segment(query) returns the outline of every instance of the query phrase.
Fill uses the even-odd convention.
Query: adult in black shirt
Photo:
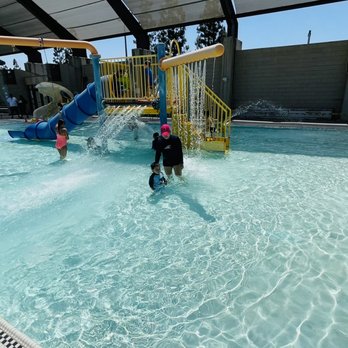
[[[163,124],[161,127],[161,135],[158,139],[156,146],[156,150],[155,163],[159,163],[160,158],[163,153],[163,162],[164,170],[167,176],[171,177],[173,168],[176,176],[180,177],[182,174],[182,169],[184,168],[183,161],[183,157],[182,146],[180,138],[174,135],[171,135],[171,130],[169,124]]]

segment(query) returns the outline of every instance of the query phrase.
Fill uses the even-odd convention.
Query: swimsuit
[[[162,153],[163,155],[163,166],[168,167],[172,167],[176,165],[183,164],[183,158],[182,145],[179,137],[174,135],[170,135],[170,136],[167,140],[161,136],[158,139],[156,146],[156,151],[155,162],[158,164]]]
[[[61,149],[66,146],[67,146],[67,140],[65,135],[60,135],[58,132],[57,134],[56,147],[57,149]]]
[[[164,177],[162,172],[158,174],[154,173],[152,173],[149,179],[149,185],[152,189],[156,191],[163,187],[167,182],[167,181]]]

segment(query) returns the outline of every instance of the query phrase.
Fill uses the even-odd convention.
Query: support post
[[[347,65],[346,83],[343,97],[343,101],[341,107],[341,120],[347,122],[348,122],[348,67]]]
[[[160,63],[161,59],[165,57],[165,45],[161,43],[157,45],[157,58],[159,66],[158,69],[158,85],[159,89],[160,107],[160,121],[161,125],[166,124],[167,122],[167,114],[166,97],[167,99],[166,92],[166,75],[165,71],[161,70],[160,65]]]
[[[92,61],[95,85],[96,101],[97,111],[99,118],[99,124],[100,128],[102,127],[105,121],[105,113],[103,112],[102,101],[101,81],[100,70],[100,55],[98,55],[92,54],[90,57]],[[102,139],[102,152],[106,152],[108,147],[107,140],[104,136]]]
[[[90,55],[91,58],[93,66],[94,79],[95,83],[96,101],[97,110],[99,118],[102,118],[102,114],[103,114],[102,110],[102,106],[101,101],[102,103],[101,91],[101,87],[100,68],[99,62],[100,58],[100,55]]]

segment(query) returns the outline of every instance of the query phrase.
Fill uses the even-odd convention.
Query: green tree
[[[205,23],[198,25],[197,30],[198,35],[196,39],[195,44],[196,48],[202,48],[208,46],[213,45],[217,43],[221,43],[223,39],[226,35],[226,31],[222,21],[218,21],[214,22]]]
[[[0,70],[7,70],[8,68],[5,61],[4,61],[0,59]]]
[[[54,48],[53,55],[53,62],[57,64],[67,64],[71,61],[72,57],[72,50],[67,48]]]
[[[181,53],[183,53],[189,49],[185,35],[186,27],[176,27],[178,28],[173,28],[161,30],[156,32],[149,33],[150,41],[150,48],[155,51],[156,46],[159,42],[165,44],[166,55],[170,53],[169,52],[170,43],[174,38],[178,42],[180,49]],[[172,52],[175,56],[177,53],[176,45],[172,45]]]

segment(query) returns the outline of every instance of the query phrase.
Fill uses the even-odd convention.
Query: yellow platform
[[[230,145],[230,139],[228,138],[218,138],[208,137],[202,142],[201,147],[204,150],[209,151],[228,152]]]
[[[125,104],[124,106],[120,106],[116,107],[112,106],[107,106],[105,109],[106,113],[109,115],[117,109],[121,112],[123,109],[132,110],[137,110],[141,109],[142,111],[141,117],[142,116],[150,116],[148,115],[154,116],[158,116],[160,112],[160,111],[155,109],[151,106],[141,106],[141,108],[140,109],[139,105],[127,105]],[[168,107],[167,110],[167,114],[171,114],[172,109],[170,108],[172,107]]]

